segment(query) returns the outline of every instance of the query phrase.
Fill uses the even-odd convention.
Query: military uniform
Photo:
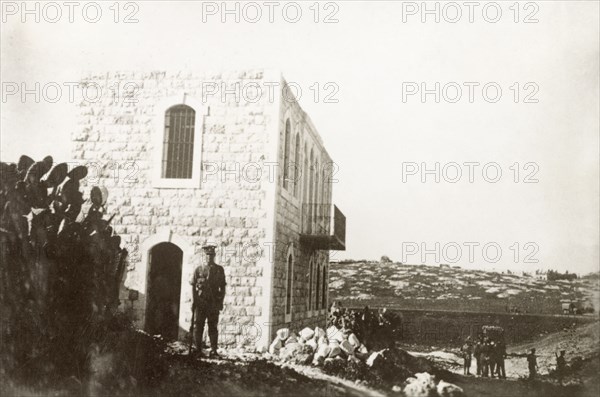
[[[473,350],[473,347],[469,338],[462,347],[461,349],[464,361],[463,370],[463,374],[466,375],[470,375],[471,362]]]
[[[555,353],[557,365],[556,366],[556,374],[560,384],[562,385],[562,381],[565,374],[566,366],[565,351],[561,349],[560,356]]]
[[[526,356],[527,357],[529,373],[529,378],[530,380],[534,379],[536,375],[536,371],[538,367],[537,362],[537,357],[535,354],[535,349],[531,349],[531,353]]]
[[[482,361],[482,353],[483,347],[482,342],[480,339],[475,346],[474,349],[474,353],[473,355],[476,361],[476,375],[481,377],[482,373],[482,366],[483,368]]]
[[[505,365],[506,347],[504,342],[500,341],[496,346],[495,354],[496,364],[496,368],[497,374],[499,378],[506,379]]]
[[[199,352],[201,348],[205,322],[208,322],[208,331],[211,349],[211,354],[216,354],[218,343],[218,328],[219,313],[223,308],[223,303],[225,292],[226,281],[223,267],[214,263],[215,246],[206,246],[202,248],[210,258],[207,264],[200,265],[194,271],[191,282],[193,290],[193,294],[195,315],[195,327],[194,338]]]

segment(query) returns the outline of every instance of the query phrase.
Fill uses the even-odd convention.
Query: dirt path
[[[527,354],[531,348],[536,348],[536,353],[538,357],[539,375],[548,375],[556,366],[556,359],[553,353],[566,350],[567,363],[571,363],[574,358],[579,357],[585,360],[600,355],[600,349],[599,342],[600,338],[600,322],[595,322],[576,328],[572,328],[548,335],[535,342],[526,343],[508,347],[507,352],[509,356],[505,362],[507,378],[512,379],[526,378],[529,373],[526,359],[520,356]],[[456,353],[449,351],[415,352],[411,351],[410,354],[428,358],[450,371],[459,374],[463,374],[463,359]],[[475,361],[473,360],[470,373],[476,373]]]
[[[288,396],[366,397],[385,397],[385,395],[364,385],[325,374],[318,368],[265,360],[256,354],[233,350],[223,350],[221,359],[211,359],[191,360],[187,355],[187,346],[178,341],[169,347],[173,369],[165,383],[161,385],[161,396],[242,396],[246,397],[283,395]],[[198,385],[196,379],[202,379]]]

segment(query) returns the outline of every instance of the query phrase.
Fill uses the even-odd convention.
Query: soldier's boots
[[[221,357],[216,350],[211,350],[209,354],[209,358],[217,359],[221,358]]]

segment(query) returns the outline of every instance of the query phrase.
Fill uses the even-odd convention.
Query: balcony
[[[346,219],[343,214],[335,205],[317,204],[308,203],[302,205],[302,227],[300,237],[300,243],[309,246],[314,249],[321,250],[336,250],[345,251],[345,245]]]

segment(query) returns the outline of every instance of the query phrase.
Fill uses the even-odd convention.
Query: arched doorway
[[[146,319],[145,329],[152,335],[161,334],[166,340],[176,340],[178,335],[180,298],[181,292],[182,264],[183,251],[174,244],[167,242],[156,244],[149,252],[149,264],[147,296]]]

